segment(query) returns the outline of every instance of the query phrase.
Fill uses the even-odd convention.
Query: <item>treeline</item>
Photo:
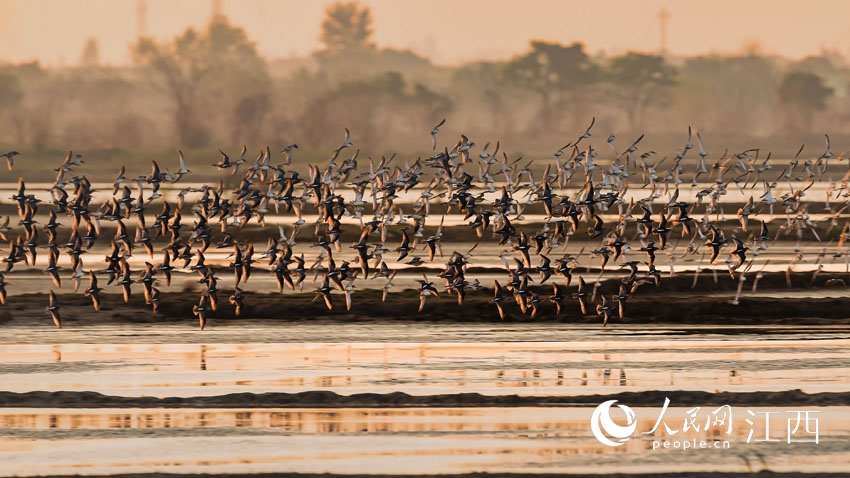
[[[133,65],[119,68],[99,65],[96,41],[88,42],[76,67],[49,70],[36,63],[1,65],[0,72],[0,145],[27,151],[57,149],[158,151],[177,148],[227,148],[298,143],[304,152],[338,145],[344,126],[352,130],[357,146],[376,152],[422,153],[431,150],[429,130],[445,116],[450,119],[440,133],[449,136],[462,132],[480,142],[501,140],[513,149],[534,152],[571,139],[596,116],[595,132],[600,146],[609,132],[629,136],[643,132],[680,138],[689,123],[706,135],[749,141],[824,133],[850,134],[849,69],[843,57],[827,53],[795,62],[750,51],[731,56],[714,55],[679,58],[632,52],[616,56],[590,56],[581,43],[567,45],[533,40],[525,53],[505,61],[468,63],[457,67],[441,67],[409,51],[377,48],[372,42],[371,12],[351,2],[329,7],[322,28],[323,49],[306,58],[270,61],[259,55],[247,31],[218,15],[201,31],[190,29],[168,41],[142,39],[132,47]]]

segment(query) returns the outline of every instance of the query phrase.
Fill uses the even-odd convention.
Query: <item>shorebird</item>
[[[436,148],[437,142],[436,136],[439,132],[439,128],[443,125],[445,124],[446,120],[445,118],[438,123],[438,124],[433,127],[430,134],[431,134],[432,142],[432,151],[437,149]]]
[[[176,183],[185,175],[191,172],[186,166],[186,162],[182,151],[178,151],[179,161],[179,165],[178,170],[175,178],[172,182]]]
[[[11,171],[13,170],[15,156],[21,155],[20,154],[20,153],[16,151],[10,151],[2,155],[6,159],[7,163],[8,170]]]
[[[237,286],[234,291],[232,295],[228,299],[230,304],[234,305],[235,309],[235,316],[241,316],[242,309],[244,306],[244,294],[242,290]]]
[[[51,316],[53,321],[57,328],[61,328],[62,326],[61,319],[59,311],[59,306],[58,301],[55,294],[53,290],[50,290],[49,295],[49,303],[46,309]]]
[[[562,310],[562,304],[566,297],[562,293],[558,285],[553,282],[553,294],[547,298],[549,301],[555,304],[556,308],[556,315],[560,315]]]
[[[603,316],[603,326],[606,326],[611,315],[615,307],[612,300],[611,300],[606,296],[602,296],[602,303],[597,305],[596,310],[597,314]]]
[[[501,319],[504,320],[505,314],[503,306],[504,298],[504,290],[498,281],[494,281],[494,298],[490,300],[490,303],[496,305]]]
[[[729,254],[737,257],[737,263],[730,269],[734,270],[738,269],[746,260],[746,251],[750,249],[744,246],[744,243],[740,240],[734,237],[733,236],[733,241],[735,241],[735,245],[734,249]]]
[[[333,289],[330,287],[328,277],[326,276],[322,285],[322,286],[315,290],[316,294],[313,301],[317,300],[318,298],[322,298],[327,306],[328,310],[333,310],[333,302],[332,297],[330,293]]]
[[[202,294],[198,304],[193,307],[193,314],[198,317],[200,329],[203,330],[205,326],[207,321],[210,304],[208,296],[206,294]]]
[[[582,315],[587,315],[587,297],[586,286],[585,282],[583,278],[579,277],[579,283],[577,291],[573,294],[573,298],[577,299],[579,303]]]
[[[5,276],[1,273],[0,274],[0,305],[5,305],[6,303],[6,299],[7,295],[6,286],[10,284],[5,280]]]
[[[424,280],[420,280],[418,281],[420,285],[418,290],[419,294],[420,303],[419,307],[418,312],[422,312],[428,296],[433,295],[439,299],[439,293],[434,286],[433,282],[430,282],[427,277],[423,274]]]
[[[261,148],[254,163],[245,163],[246,144],[235,161],[220,149],[220,159],[208,159],[208,172],[229,170],[235,177],[228,183],[188,185],[177,192],[171,184],[190,174],[183,151],[178,149],[179,164],[173,174],[151,160],[149,172],[138,173],[139,164],[122,165],[109,190],[97,192],[85,174],[88,164],[73,151],[43,180],[46,191],[30,191],[23,177],[9,199],[20,220],[0,219],[0,240],[9,243],[3,257],[7,270],[41,267],[57,288],[61,286],[60,254],[68,254],[75,291],[87,273],[90,286],[82,291],[99,310],[102,289],[96,286],[99,272],[122,288],[125,303],[129,303],[132,283],[143,284],[146,302],[158,311],[161,294],[155,286],[158,280],[170,287],[175,261],[197,274],[204,290],[199,306],[204,317],[216,308],[219,281],[240,315],[251,270],[264,269],[274,276],[280,290],[302,288],[308,274],[320,285],[315,294],[332,310],[332,289],[344,292],[349,310],[354,291],[373,283],[385,302],[395,279],[406,266],[429,267],[449,241],[472,233],[485,244],[491,234],[509,278],[504,287],[494,280],[493,302],[505,318],[504,299],[514,298],[521,311],[535,318],[548,312],[539,302],[552,301],[558,314],[567,290],[554,283],[552,296],[542,296],[532,277],[539,275],[541,284],[561,274],[569,288],[574,267],[589,267],[593,261],[570,249],[580,235],[603,268],[621,276],[619,292],[612,296],[599,278],[590,291],[582,278],[574,295],[584,315],[598,292],[606,291],[598,310],[617,305],[621,316],[624,303],[643,286],[660,284],[661,276],[695,264],[690,255],[701,254],[715,264],[732,234],[737,234],[727,264],[739,287],[749,269],[745,243],[751,242],[756,256],[783,235],[801,244],[790,266],[812,262],[814,280],[829,271],[824,258],[842,259],[850,271],[850,253],[844,248],[850,232],[846,211],[850,202],[850,173],[831,179],[829,160],[835,157],[828,134],[823,154],[807,159],[798,152],[778,175],[770,172],[777,161],[756,148],[720,155],[711,165],[700,133],[689,126],[686,144],[665,157],[650,149],[637,152],[645,137],[641,134],[627,149],[617,152],[614,133],[607,138],[614,157],[593,147],[594,116],[589,125],[550,158],[533,162],[508,153],[497,140],[493,152],[462,135],[455,145],[436,151],[437,137],[445,119],[431,129],[431,157],[400,159],[380,156],[358,163],[360,149],[343,159],[341,151],[352,146],[350,129],[325,164],[309,164],[301,171],[292,165],[296,143],[283,147],[282,157],[272,158],[269,146]],[[470,252],[453,252],[437,277],[462,308],[480,284],[472,275],[491,267]],[[111,246],[103,271],[86,270],[82,259],[102,245]],[[420,311],[439,287],[426,279],[419,282]],[[401,232],[396,269],[387,265],[390,237]],[[824,241],[821,253],[812,261],[803,256],[808,240]],[[152,260],[138,271],[139,250],[164,254],[159,265]],[[315,244],[318,256],[307,261],[297,240]],[[261,265],[253,258],[254,240],[267,240]],[[212,253],[208,263],[204,255],[211,244],[234,251],[230,257]],[[647,259],[640,263],[629,243],[639,240]],[[658,249],[669,252],[662,271],[654,264]],[[349,253],[340,246],[347,237],[356,238]],[[222,266],[228,264],[234,275],[217,278]],[[6,282],[0,274],[0,298],[5,299]],[[735,217],[726,217],[730,202],[737,205]],[[687,153],[696,148],[700,155],[689,164]],[[58,223],[59,214],[68,215],[67,228]],[[760,224],[759,230],[749,231],[750,219]],[[683,240],[669,234],[680,226]],[[5,154],[11,168],[16,151]],[[46,259],[38,259],[41,247],[47,248]],[[704,261],[700,257],[693,288]],[[416,256],[417,250],[428,251],[428,257]],[[784,217],[772,216],[776,206]],[[47,215],[44,228],[36,222]]]

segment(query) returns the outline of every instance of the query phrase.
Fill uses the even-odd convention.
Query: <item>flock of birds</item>
[[[801,198],[816,181],[822,181],[833,155],[827,135],[825,151],[816,158],[801,160],[802,146],[784,170],[766,177],[774,165],[755,148],[709,160],[700,135],[689,128],[686,142],[663,170],[654,150],[640,151],[643,134],[619,152],[612,134],[607,139],[612,155],[595,149],[588,143],[595,119],[585,131],[546,160],[542,175],[531,168],[534,162],[510,159],[497,142],[491,153],[489,143],[474,154],[475,143],[464,136],[453,146],[437,150],[440,122],[431,131],[433,155],[393,166],[394,158],[368,159],[369,169],[358,169],[359,149],[345,159],[342,152],[353,147],[349,130],[325,167],[309,165],[306,178],[291,166],[296,143],[281,149],[282,164],[273,164],[269,146],[262,150],[253,164],[246,160],[247,147],[234,159],[224,153],[212,166],[235,176],[244,169],[238,187],[228,193],[222,185],[180,189],[175,205],[162,199],[160,212],[150,217],[151,203],[162,197],[160,185],[177,182],[191,173],[181,151],[177,171],[173,173],[153,162],[150,174],[129,179],[123,166],[113,183],[112,198],[98,206],[92,205],[93,188],[86,176],[73,174],[84,162],[80,154],[69,153],[59,168],[55,183],[50,187],[51,207],[46,224],[39,228],[35,220],[41,201],[28,192],[23,177],[13,197],[25,234],[10,240],[9,217],[0,226],[0,235],[11,244],[4,261],[7,274],[20,262],[35,265],[39,248],[47,248],[46,272],[58,288],[62,277],[57,262],[63,250],[70,258],[75,293],[87,276],[89,285],[82,290],[98,312],[102,301],[99,279],[122,287],[124,303],[130,300],[133,287],[141,285],[146,303],[157,313],[163,301],[158,285],[162,279],[168,286],[176,268],[196,272],[204,289],[193,310],[203,330],[209,314],[219,306],[218,270],[204,261],[207,248],[232,249],[233,289],[227,300],[240,316],[246,296],[242,288],[261,261],[276,279],[279,290],[301,288],[309,273],[317,284],[315,300],[323,300],[329,310],[336,306],[333,291],[343,292],[349,310],[356,280],[384,280],[382,300],[386,300],[399,266],[391,267],[396,252],[395,263],[416,266],[426,262],[415,251],[426,251],[429,262],[443,256],[441,244],[445,214],[459,213],[480,240],[488,231],[504,250],[500,257],[509,276],[503,285],[496,279],[491,302],[504,320],[509,300],[515,301],[522,313],[534,318],[543,303],[552,303],[559,315],[566,300],[575,299],[584,315],[594,306],[604,325],[615,315],[623,316],[626,300],[643,285],[658,285],[662,277],[655,264],[657,251],[668,252],[672,269],[674,257],[668,239],[677,232],[688,242],[685,254],[697,254],[704,245],[713,265],[728,247],[728,269],[733,278],[748,271],[747,252],[765,250],[772,237],[764,219],[751,226],[749,217],[779,207],[787,217],[780,229],[801,238],[808,233],[821,240]],[[600,258],[603,271],[611,259],[629,270],[615,295],[598,295],[580,277],[575,292],[567,293],[580,254],[551,259],[546,255],[578,233],[602,244],[590,254]],[[478,241],[468,252],[453,251],[439,276],[447,293],[462,303],[467,291],[482,288],[478,280],[469,281],[465,275]],[[231,232],[253,221],[262,226],[271,211],[297,216],[289,235],[282,225],[267,241],[266,248],[258,255],[251,240],[238,241]],[[737,212],[742,238],[726,236],[721,226],[719,200],[731,185],[744,192],[759,188]],[[312,263],[292,249],[305,223],[302,214],[310,206],[319,213],[313,232],[318,254]],[[85,268],[83,257],[100,239],[104,220],[115,225],[105,269]],[[353,217],[361,223],[359,239],[351,245],[357,258],[337,264],[333,255],[341,250],[342,218]],[[826,206],[835,227],[848,202],[830,203],[830,198],[850,197],[850,171],[841,181],[829,183]],[[525,208],[541,205],[546,219],[539,231],[528,233],[518,226]],[[144,270],[132,271],[127,259],[141,248],[154,260],[157,240],[167,239],[159,263],[145,262]],[[624,260],[630,247],[626,238],[629,225],[635,225],[646,261]],[[558,275],[564,279],[563,286],[552,280],[552,294],[543,298],[528,286],[533,274],[539,274],[541,284]],[[417,288],[422,312],[428,298],[441,296],[437,285],[424,275]],[[412,214],[406,217],[395,202],[401,192],[418,192]],[[705,184],[692,204],[679,199],[680,183]],[[47,310],[58,328],[62,325],[59,302],[51,289]],[[637,176],[647,197],[627,201],[624,197]],[[394,226],[401,228],[401,243],[393,249],[386,247],[388,231]],[[439,224],[426,225],[434,204],[444,207]],[[688,172],[682,163],[691,149],[697,149],[696,167]],[[71,217],[70,235],[60,240],[61,214]],[[184,200],[191,195],[192,226],[184,225]],[[600,215],[617,210],[618,221],[606,224]],[[5,304],[7,283],[0,273],[0,299]],[[777,198],[773,191],[786,181],[790,190]],[[838,251],[850,230],[846,224],[840,231]],[[12,171],[17,151],[4,154]],[[808,186],[795,189],[791,181],[809,181]],[[576,194],[555,194],[575,185]],[[124,223],[137,219],[134,234]],[[354,200],[340,194],[349,187]],[[46,246],[39,239],[39,230],[47,236]],[[217,235],[211,225],[216,221],[221,225]]]

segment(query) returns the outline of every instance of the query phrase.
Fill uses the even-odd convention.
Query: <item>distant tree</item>
[[[554,106],[558,95],[575,90],[590,83],[597,77],[598,67],[590,59],[584,50],[584,44],[574,43],[568,46],[542,41],[531,41],[530,51],[509,61],[504,68],[505,79],[514,85],[529,89],[537,94],[541,100],[540,119],[543,125],[551,127],[554,116]]]
[[[341,2],[334,4],[327,8],[325,18],[322,23],[320,39],[328,51],[335,52],[360,49],[371,46],[370,39],[373,33],[371,12],[368,7],[360,8],[357,2]]]
[[[385,72],[366,79],[349,80],[325,92],[308,105],[301,116],[301,123],[305,142],[327,146],[334,146],[338,139],[328,135],[329,131],[340,131],[345,127],[355,128],[359,147],[372,147],[377,148],[402,147],[406,141],[395,138],[410,138],[410,131],[428,131],[433,125],[430,120],[439,115],[444,115],[452,109],[452,103],[449,99],[419,84],[409,86],[402,75],[396,72]]]
[[[411,51],[389,48],[377,48],[371,40],[373,32],[371,12],[368,7],[363,7],[355,2],[340,3],[328,7],[321,25],[320,39],[325,48],[315,52],[313,56],[318,63],[319,69],[329,82],[335,85],[351,80],[352,71],[367,72],[372,75],[394,72],[402,74],[405,78],[418,77],[433,71],[429,60]]]
[[[91,67],[99,65],[100,61],[99,46],[98,40],[93,37],[89,37],[84,45],[79,62],[80,67]]]
[[[826,101],[833,93],[833,89],[825,85],[821,77],[813,73],[798,71],[793,71],[786,74],[779,88],[779,96],[781,101],[790,108],[791,116],[789,120],[789,124],[801,130],[809,130],[815,113],[826,108]]]
[[[36,150],[47,144],[54,132],[58,108],[56,104],[61,103],[63,82],[58,79],[59,75],[52,75],[37,61],[12,65],[0,65],[0,119],[6,127],[2,130],[16,146],[25,147],[31,150]],[[52,114],[44,114],[48,110]]]
[[[22,136],[19,131],[16,139],[10,133],[13,128],[20,128],[21,119],[20,117],[19,106],[24,98],[24,94],[18,77],[10,73],[0,72],[0,121],[9,126],[0,131],[0,142],[8,141],[12,142],[16,140],[20,141]]]
[[[698,120],[702,130],[725,134],[739,134],[743,130],[755,135],[771,134],[781,120],[778,110],[779,105],[777,91],[782,78],[774,61],[769,57],[750,55],[732,56],[709,55],[687,58],[680,68],[677,77],[677,110],[681,116],[673,120],[677,122]]]
[[[247,131],[256,133],[262,118],[267,112],[267,103],[260,101],[270,82],[266,64],[243,29],[230,25],[225,16],[216,15],[205,31],[199,33],[190,28],[170,42],[158,43],[148,38],[141,39],[133,49],[135,63],[154,73],[174,104],[174,120],[180,145],[190,147],[205,145],[210,141],[210,124],[217,120],[225,122],[232,134],[242,134]],[[243,138],[230,138],[238,141]]]
[[[507,88],[503,80],[504,66],[502,62],[483,61],[465,64],[454,70],[449,91],[458,105],[458,114],[467,113],[468,117],[464,121],[473,121],[483,129],[497,135],[513,129],[516,121],[521,121],[514,112],[509,113],[509,101],[517,95],[511,95],[514,90]]]
[[[24,96],[19,79],[15,75],[7,73],[0,73],[0,112],[7,112],[16,108],[21,102]]]
[[[666,106],[672,101],[672,87],[676,85],[676,70],[672,65],[668,64],[662,56],[631,52],[611,59],[606,70],[605,77],[612,87],[610,94],[616,99],[621,109],[625,112],[632,130],[640,130],[646,110],[654,106]]]

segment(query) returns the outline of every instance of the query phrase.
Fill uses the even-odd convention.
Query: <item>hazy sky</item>
[[[590,51],[658,50],[660,43],[658,12],[665,7],[669,12],[668,49],[675,54],[740,51],[746,44],[759,43],[765,52],[798,58],[827,49],[850,55],[850,0],[711,0],[703,1],[661,0],[519,0],[359,0],[372,9],[376,41],[379,45],[412,49],[444,65],[479,58],[496,59],[509,57],[526,49],[529,39],[541,39],[564,42],[583,41]],[[137,0],[0,0],[0,62],[39,59],[49,65],[76,63],[87,37],[99,39],[102,61],[113,64],[129,63],[128,51],[137,34]],[[325,8],[336,0],[220,0],[224,13],[236,24],[244,27],[266,57],[275,58],[307,54],[319,48],[319,27]],[[214,0],[147,0],[147,33],[161,39],[174,36],[189,26],[201,27],[209,20]]]

